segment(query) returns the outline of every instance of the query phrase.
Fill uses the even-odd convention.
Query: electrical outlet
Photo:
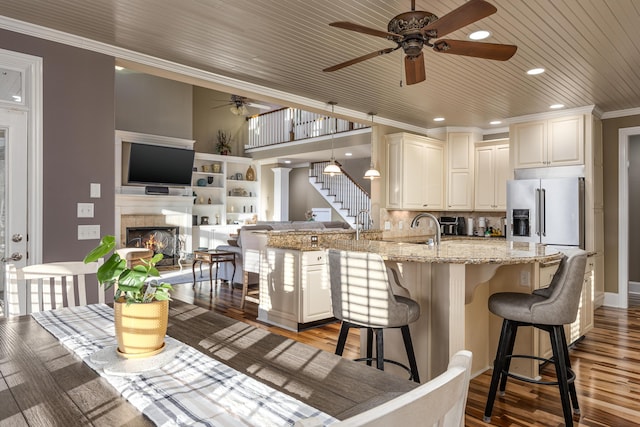
[[[530,272],[525,270],[524,270],[520,272],[520,286],[527,287],[531,286],[530,285]]]
[[[100,240],[100,225],[78,225],[78,240]]]
[[[77,217],[80,218],[93,218],[94,216],[94,204],[92,203],[77,203]]]
[[[384,224],[384,229],[387,230],[391,230],[391,222],[389,221],[385,221]]]
[[[403,229],[403,221],[399,221],[398,223],[398,227],[400,230]]]

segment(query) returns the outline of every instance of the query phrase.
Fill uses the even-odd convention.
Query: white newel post
[[[289,174],[291,168],[276,167],[271,169],[274,173],[274,211],[272,220],[277,221],[288,221],[289,205]]]

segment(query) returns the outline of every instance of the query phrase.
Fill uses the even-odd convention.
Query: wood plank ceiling
[[[335,100],[342,107],[361,112],[376,111],[380,117],[425,128],[448,126],[474,126],[487,129],[490,121],[548,111],[550,104],[562,103],[568,108],[595,105],[604,112],[640,107],[640,2],[636,0],[488,0],[498,8],[498,13],[450,34],[447,38],[464,40],[474,30],[485,29],[493,33],[488,42],[518,45],[518,51],[510,61],[502,62],[425,52],[427,81],[416,85],[399,87],[403,75],[401,50],[330,73],[322,73],[323,68],[381,49],[395,46],[392,41],[330,27],[327,23],[343,20],[385,31],[391,17],[410,9],[410,0],[325,0],[319,1],[289,0],[160,0],[0,0],[1,15],[150,55],[321,102]],[[416,8],[442,16],[462,4],[464,0],[416,0]],[[530,77],[524,73],[533,67],[544,67],[546,73]],[[433,117],[445,117],[445,123],[433,123]]]

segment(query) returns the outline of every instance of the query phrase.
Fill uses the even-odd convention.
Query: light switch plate
[[[90,186],[90,197],[93,198],[100,198],[101,196],[101,187],[100,183],[91,183]]]
[[[80,218],[93,218],[94,216],[94,204],[92,203],[77,203],[77,217]]]
[[[78,225],[78,240],[100,240],[100,225]]]
[[[387,230],[391,230],[391,222],[389,221],[385,221],[384,224],[384,229]]]

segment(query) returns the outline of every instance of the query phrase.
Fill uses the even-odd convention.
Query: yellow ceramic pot
[[[133,303],[128,305],[124,302],[114,302],[114,319],[116,336],[118,344],[118,354],[127,358],[139,358],[148,357],[161,352],[164,347],[164,338],[166,334],[168,318],[169,301],[156,301],[149,303]]]

